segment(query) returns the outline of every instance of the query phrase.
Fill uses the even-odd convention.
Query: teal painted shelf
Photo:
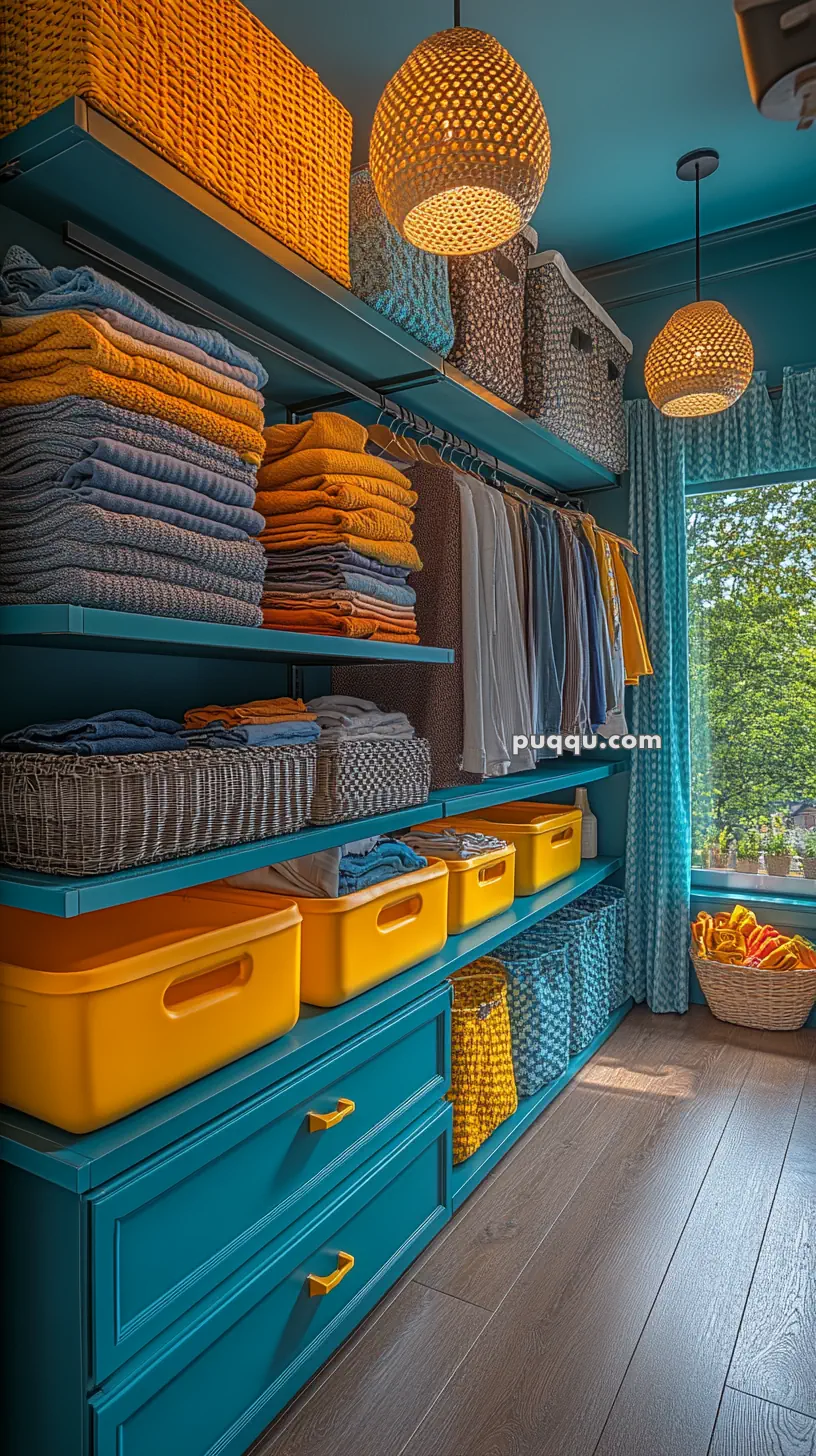
[[[112,1125],[79,1137],[9,1109],[0,1109],[0,1152],[7,1160],[74,1191],[85,1192],[97,1186],[253,1096],[380,1021],[438,988],[453,972],[555,912],[622,868],[623,858],[600,858],[584,861],[575,873],[536,895],[517,899],[509,910],[461,935],[449,937],[442,952],[341,1006],[328,1009],[302,1007],[301,1018],[289,1035]]]
[[[455,655],[450,649],[400,643],[376,642],[360,639],[344,639],[306,633],[224,625],[68,605],[36,605],[0,607],[0,638],[17,645],[66,647],[116,651],[155,652],[172,655],[222,657],[323,665],[351,660],[368,661],[451,663]]]
[[[2,199],[10,207],[56,230],[66,222],[95,231],[105,244],[139,256],[138,276],[130,274],[136,287],[178,316],[199,321],[210,304],[209,321],[260,356],[270,374],[267,397],[281,405],[320,404],[344,393],[351,376],[536,478],[571,491],[610,486],[616,477],[516,409],[474,383],[351,293],[211,195],[84,102],[74,97],[5,139],[0,146],[0,166],[7,167]],[[151,268],[178,281],[179,289],[156,275],[152,288],[144,281]],[[184,302],[185,288],[206,296]],[[97,264],[104,273],[111,262],[100,256]]]
[[[508,802],[540,798],[545,802],[548,794],[598,781],[629,770],[629,763],[624,760],[599,761],[570,758],[567,762],[555,762],[532,772],[508,776],[477,784],[436,791],[432,798],[437,796],[444,801],[445,816],[461,815]]]
[[[611,1017],[603,1029],[581,1053],[570,1059],[565,1072],[534,1095],[520,1100],[517,1111],[499,1127],[471,1157],[453,1168],[453,1208],[455,1212],[532,1123],[568,1084],[619,1026],[632,1007],[633,1001],[629,998]]]

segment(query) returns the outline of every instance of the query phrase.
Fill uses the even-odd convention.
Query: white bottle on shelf
[[[589,805],[587,789],[583,787],[576,788],[575,806],[581,809],[582,813],[581,840],[581,859],[591,859],[597,857],[598,852],[597,843],[597,820]]]

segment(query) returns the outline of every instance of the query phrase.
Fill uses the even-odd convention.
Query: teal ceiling
[[[673,175],[676,157],[697,146],[714,146],[721,154],[721,167],[702,192],[702,231],[713,232],[816,203],[816,129],[796,133],[794,126],[762,119],[750,100],[730,0],[492,0],[462,0],[462,23],[492,31],[525,68],[539,90],[550,123],[553,145],[552,170],[534,221],[542,247],[557,247],[575,269],[678,242],[693,233],[693,192]],[[423,36],[452,24],[452,0],[250,0],[250,8],[303,60],[346,105],[355,119],[355,162],[365,161],[372,115],[385,82]]]

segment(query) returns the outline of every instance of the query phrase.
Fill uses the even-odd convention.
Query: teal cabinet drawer
[[[450,1216],[451,1106],[442,1101],[289,1231],[271,1253],[268,1249],[223,1290],[204,1301],[185,1333],[136,1361],[90,1399],[94,1456],[240,1456],[295,1392],[331,1354]],[[310,1293],[310,1275],[324,1277],[343,1267],[349,1255],[355,1263],[329,1293]]]
[[[426,1110],[438,1103],[449,1085],[449,993],[446,985],[208,1126],[203,1132],[160,1155],[91,1198],[91,1382],[98,1385],[187,1311]],[[346,1111],[352,1101],[355,1109],[323,1130],[312,1130],[317,1115]]]

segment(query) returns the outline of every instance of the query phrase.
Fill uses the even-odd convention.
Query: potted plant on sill
[[[791,857],[785,834],[781,831],[775,831],[769,836],[766,846],[766,861],[769,874],[776,876],[787,876],[790,868]]]
[[[758,830],[749,830],[737,840],[737,857],[736,866],[738,873],[757,874],[759,869],[760,837]]]
[[[805,833],[802,851],[802,860],[805,878],[816,880],[816,830],[810,830]]]

